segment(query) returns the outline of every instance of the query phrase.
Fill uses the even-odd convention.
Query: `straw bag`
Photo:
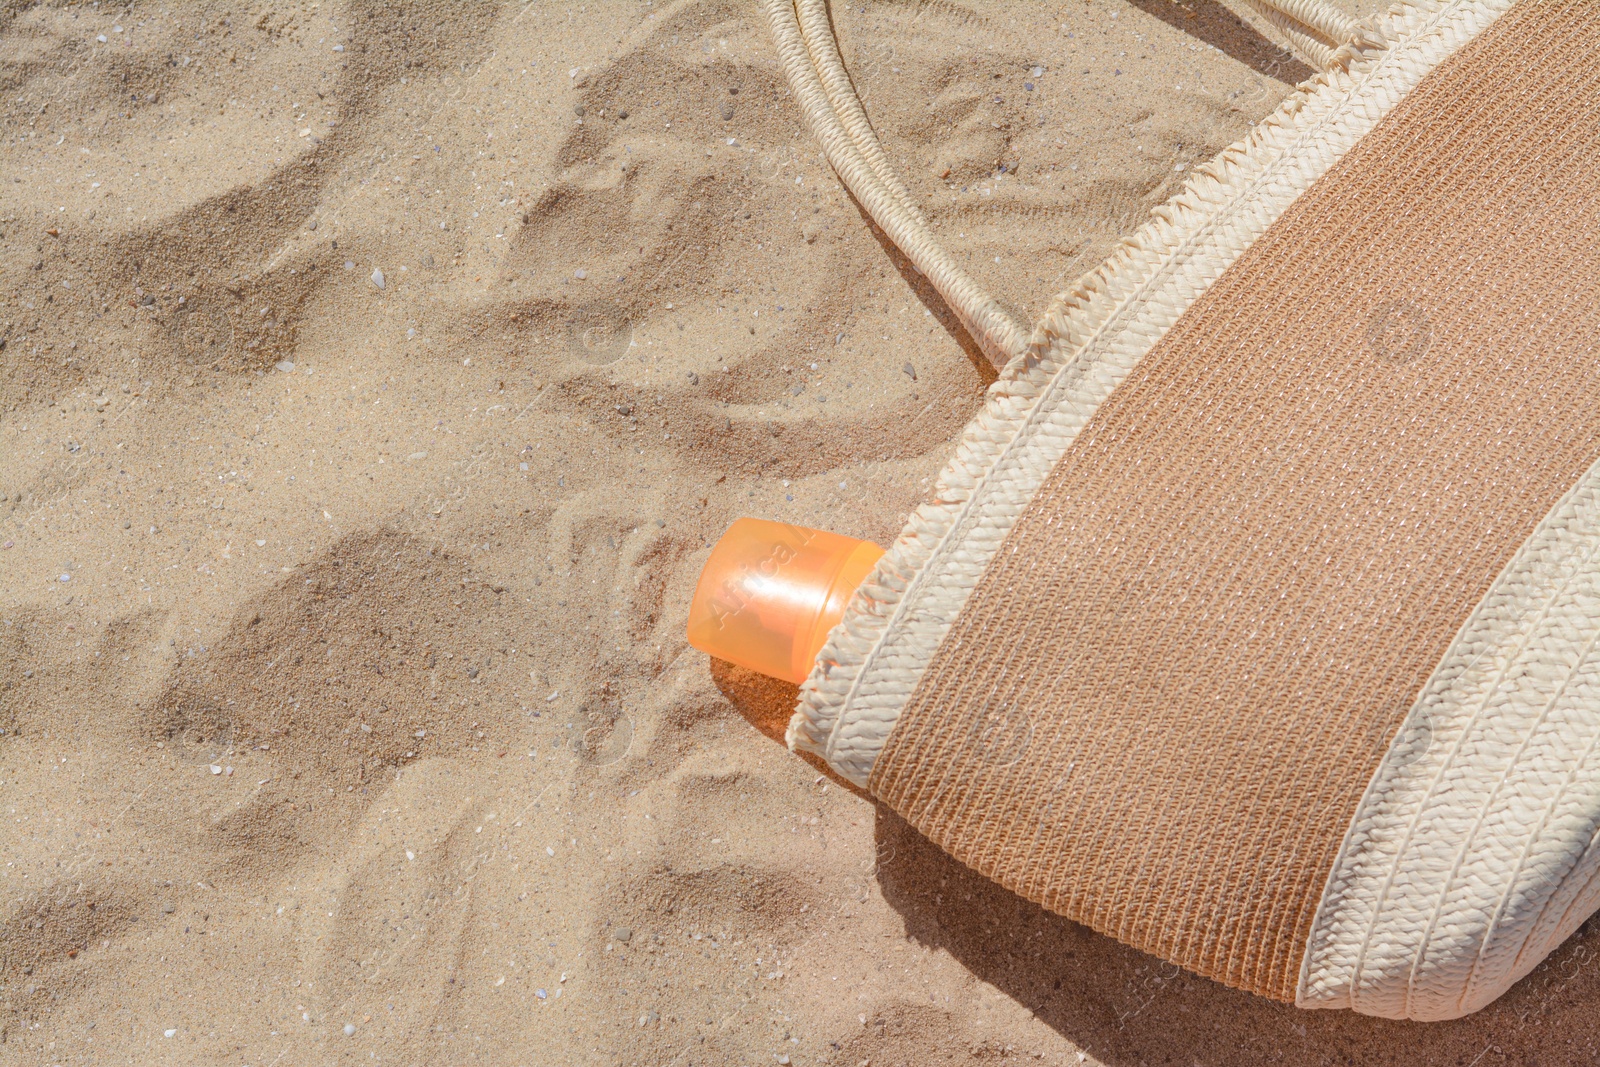
[[[1405,5],[1362,28],[1307,0],[1273,4],[1273,18],[1324,71],[1189,182],[1114,258],[1056,300],[1031,330],[1013,320],[944,255],[878,147],[839,59],[821,0],[763,0],[794,93],[844,181],[1004,368],[927,503],[857,592],[803,688],[789,740],[872,792],[953,856],[1043,906],[1205,976],[1285,1002],[1433,1021],[1483,1007],[1530,970],[1600,904],[1600,361],[1600,5],[1588,0],[1446,0]]]

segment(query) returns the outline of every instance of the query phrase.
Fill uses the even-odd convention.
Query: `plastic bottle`
[[[877,545],[832,533],[760,519],[740,518],[719,539],[703,569],[689,608],[688,643],[712,656],[797,684],[807,678],[830,630],[839,622],[848,600],[885,551]]]

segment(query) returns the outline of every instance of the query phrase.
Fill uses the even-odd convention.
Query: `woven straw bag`
[[[1284,0],[1265,9],[1303,55],[1325,67],[1250,135],[1207,166],[1105,265],[1056,299],[1032,330],[1014,321],[943,254],[876,143],[838,56],[822,0],[762,0],[795,94],[840,176],[1004,368],[926,504],[859,590],[803,688],[788,739],[876,795],[951,855],[1040,905],[1223,983],[1295,1004],[1430,1021],[1461,1016],[1487,1004],[1530,970],[1600,904],[1600,401],[1600,5],[1590,0],[1447,0],[1409,3],[1361,27],[1309,0]]]

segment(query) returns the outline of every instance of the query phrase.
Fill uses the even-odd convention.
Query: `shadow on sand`
[[[909,938],[949,953],[975,975],[1025,1006],[1042,1022],[1110,1067],[1250,1067],[1272,1064],[1365,1067],[1562,1067],[1600,1062],[1600,921],[1592,920],[1513,990],[1489,1007],[1462,1020],[1429,1024],[1397,1022],[1336,1011],[1304,1011],[1224,987],[1156,959],[1028,902],[947,856],[884,804],[876,803],[878,878],[883,897],[902,916]],[[713,660],[711,673],[720,690],[757,729],[780,745],[797,696],[797,687]],[[841,785],[862,794],[811,759],[807,760]]]
[[[1595,1026],[1600,1000],[1600,923],[1590,922],[1506,996],[1477,1014],[1453,1022],[1424,1024],[1370,1018],[1345,1011],[1307,1011],[1272,1002],[1196,976],[1048,912],[999,886],[947,856],[886,806],[878,804],[879,883],[885,898],[904,918],[908,937],[949,952],[973,973],[1033,1011],[1037,1018],[1110,1067],[1250,1067],[1268,1064],[1421,1067],[1563,1067],[1600,1062],[1600,1029]]]
[[[1189,0],[1179,3],[1168,0],[1128,0],[1134,7],[1215,48],[1259,73],[1289,85],[1296,85],[1314,75],[1314,70],[1262,35],[1217,0]]]

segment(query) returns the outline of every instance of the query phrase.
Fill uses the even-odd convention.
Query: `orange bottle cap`
[[[688,642],[709,655],[797,684],[807,677],[832,628],[841,620],[848,600],[884,553],[878,545],[819,530],[742,517],[721,537],[704,566],[689,608]]]

